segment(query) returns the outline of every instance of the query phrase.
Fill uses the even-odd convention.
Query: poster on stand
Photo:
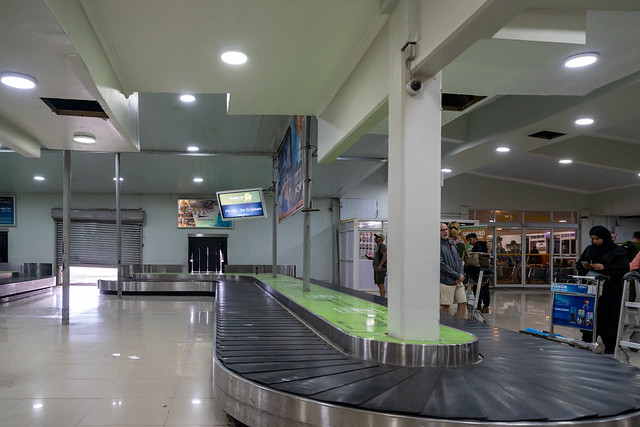
[[[0,196],[0,226],[16,226],[15,203],[15,196]]]
[[[303,167],[301,159],[301,152],[303,145],[302,139],[303,135],[304,116],[294,116],[290,125],[286,133],[278,153],[277,163],[278,167],[278,221],[281,222],[303,207]]]
[[[221,216],[220,209],[216,200],[210,199],[178,199],[178,228],[233,228],[233,221],[223,221]]]
[[[557,293],[554,294],[552,313],[552,324],[558,326],[563,326],[576,328],[593,331],[595,296]]]

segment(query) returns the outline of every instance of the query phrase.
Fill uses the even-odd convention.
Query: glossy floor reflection
[[[95,287],[72,286],[70,294],[70,326],[61,326],[62,288],[58,287],[49,293],[0,304],[0,426],[229,426],[226,415],[217,409],[211,393],[213,320],[214,300],[210,297],[127,296],[120,300],[116,296],[100,295]],[[485,316],[489,324],[513,330],[520,330],[529,327],[548,331],[550,299],[549,291],[493,289],[491,293],[492,313]],[[572,337],[578,332],[566,328],[555,332]],[[632,355],[632,363],[640,367],[640,356]]]
[[[190,297],[128,296],[120,300],[116,296],[100,295],[95,287],[72,286],[70,293],[70,326],[61,326],[62,288],[57,286],[52,292],[7,303],[0,304],[0,426],[228,426],[226,415],[217,409],[211,393],[213,318],[213,297]]]

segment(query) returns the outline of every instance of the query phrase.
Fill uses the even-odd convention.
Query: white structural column
[[[441,113],[441,87],[440,74],[423,82],[423,90],[413,97],[407,93],[406,86],[410,78],[401,49],[411,36],[409,29],[413,11],[409,10],[411,1],[401,0],[390,18],[389,27],[389,167],[388,180],[389,220],[388,244],[389,284],[388,297],[389,335],[404,340],[439,340],[439,261],[440,179],[441,147],[440,143]]]

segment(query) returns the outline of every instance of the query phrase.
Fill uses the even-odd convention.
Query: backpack
[[[639,251],[637,247],[630,241],[626,241],[621,244],[621,247],[626,251],[628,258],[629,262],[633,261],[633,260]]]

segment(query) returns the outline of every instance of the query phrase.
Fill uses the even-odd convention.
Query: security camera
[[[423,85],[421,81],[418,79],[413,79],[408,82],[406,89],[409,95],[414,96],[418,94],[422,89]]]

